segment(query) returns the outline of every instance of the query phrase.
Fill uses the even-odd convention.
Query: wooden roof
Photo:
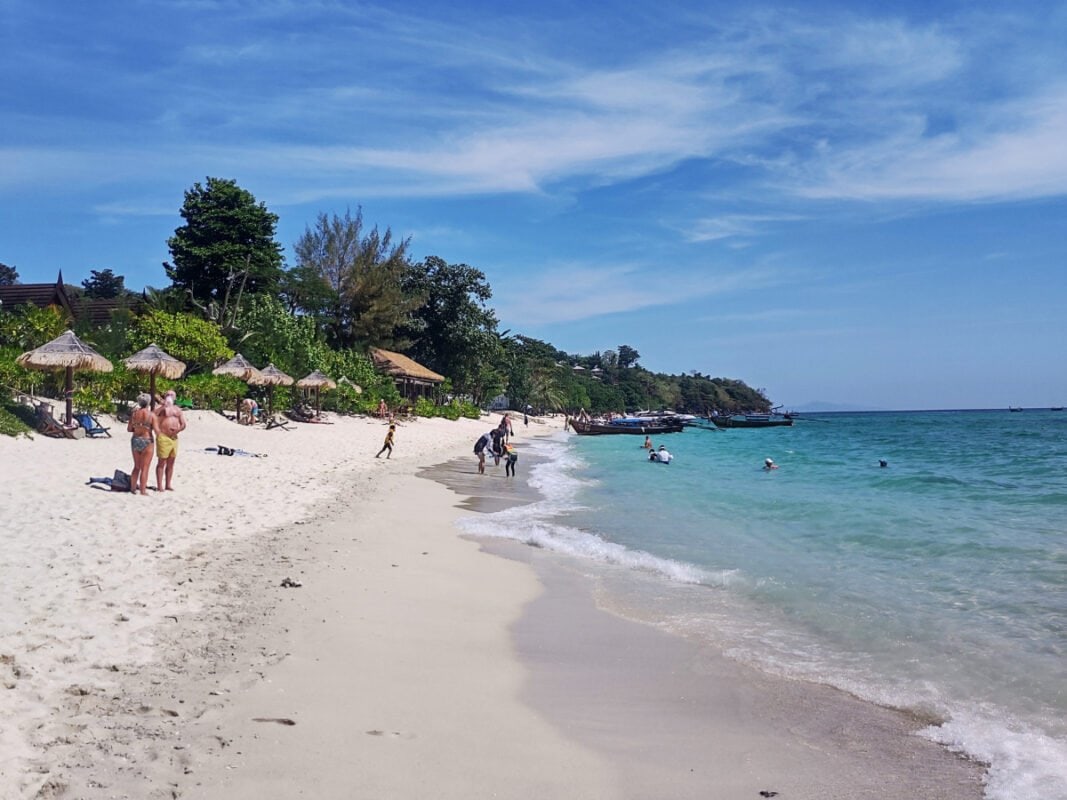
[[[5,309],[11,310],[31,303],[40,309],[56,305],[71,319],[88,319],[95,327],[110,322],[112,312],[122,308],[138,311],[144,304],[143,296],[129,296],[121,298],[91,298],[69,294],[66,290],[60,270],[56,283],[50,283],[0,285],[0,301]]]
[[[442,383],[445,378],[404,355],[379,348],[371,348],[370,353],[375,367],[392,376],[433,383]]]
[[[46,308],[54,305],[60,307],[70,318],[74,317],[72,306],[63,284],[61,270],[57,280],[53,283],[0,285],[0,302],[9,310],[31,303],[39,308]]]

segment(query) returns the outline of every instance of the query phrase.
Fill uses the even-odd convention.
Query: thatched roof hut
[[[444,377],[402,354],[378,348],[371,348],[370,352],[373,363],[377,369],[393,377],[402,396],[409,398],[429,393],[444,381]]]

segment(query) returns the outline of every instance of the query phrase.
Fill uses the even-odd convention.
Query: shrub
[[[189,400],[198,408],[210,409],[215,411],[235,409],[239,400],[247,395],[248,389],[244,383],[230,376],[219,376],[202,374],[187,377],[174,386],[176,392],[182,397]],[[159,383],[156,390],[163,391]]]
[[[34,413],[31,408],[23,404],[6,401],[0,407],[0,435],[5,435],[15,437],[22,435],[31,436],[35,426]]]

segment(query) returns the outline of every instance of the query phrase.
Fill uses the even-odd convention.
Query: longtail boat
[[[717,428],[759,428],[789,426],[793,425],[793,418],[787,415],[783,416],[773,416],[769,414],[749,414],[745,415],[735,415],[724,417],[710,417],[711,421]]]
[[[655,435],[682,432],[684,425],[679,421],[658,420],[654,422],[646,419],[622,419],[610,421],[595,421],[570,418],[568,422],[573,431],[580,435],[616,435],[620,434],[643,435]]]

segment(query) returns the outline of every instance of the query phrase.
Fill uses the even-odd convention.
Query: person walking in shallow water
[[[396,426],[395,424],[390,424],[383,446],[380,451],[376,454],[375,458],[378,458],[384,452],[388,451],[387,459],[391,458],[391,454],[393,449],[393,445]]]
[[[505,467],[506,477],[515,477],[515,467],[518,457],[514,445],[509,444],[505,446]]]

